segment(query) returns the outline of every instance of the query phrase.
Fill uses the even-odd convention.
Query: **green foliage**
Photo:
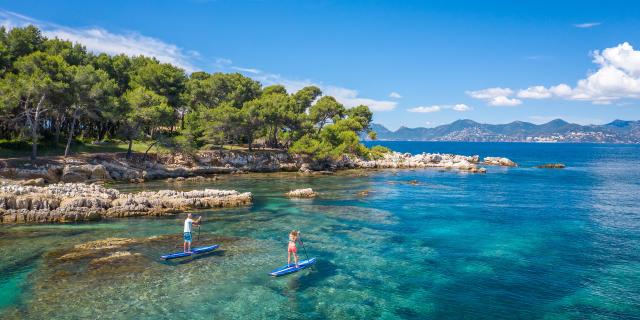
[[[15,61],[19,57],[28,55],[41,49],[44,41],[45,40],[41,32],[37,27],[32,25],[22,28],[12,28],[6,35],[5,41],[9,56],[11,61]]]
[[[375,160],[383,158],[385,154],[390,153],[392,150],[386,147],[378,145],[371,147],[369,151],[369,158],[373,160]]]
[[[237,73],[228,74],[218,73],[210,75],[203,72],[197,72],[192,74],[187,84],[187,89],[184,98],[190,106],[210,108],[214,108],[225,102],[231,103],[235,108],[241,108],[244,102],[249,101],[258,97],[261,91],[260,84],[254,80]]]
[[[345,109],[343,105],[337,102],[332,96],[326,96],[319,99],[314,105],[310,107],[309,116],[313,123],[317,123],[319,127],[319,131],[329,120],[337,120],[343,117],[345,113]]]
[[[358,136],[357,131],[352,129],[352,126],[358,122],[351,119],[341,119],[332,124],[327,125],[322,128],[319,133],[311,133],[304,136],[293,144],[289,150],[295,153],[311,156],[315,160],[337,159],[344,155],[353,155],[362,156],[368,154],[368,149],[360,143]]]
[[[264,96],[274,94],[288,95],[287,94],[286,88],[282,85],[272,85],[264,88],[262,93]]]
[[[180,98],[186,87],[187,78],[183,70],[170,64],[162,64],[153,59],[145,59],[137,58],[142,65],[135,70],[131,75],[131,87],[141,87],[151,90],[167,99],[167,104],[176,110],[181,104]]]
[[[150,90],[143,87],[138,87],[125,93],[125,100],[129,107],[127,119],[128,121],[137,126],[147,126],[152,127],[156,126],[169,125],[171,122],[173,113],[168,104],[167,98],[160,95]]]
[[[67,140],[67,151],[77,150],[86,141],[103,141],[113,139],[127,142],[128,151],[139,150],[135,140],[146,142],[144,151],[164,149],[192,152],[198,148],[248,143],[249,150],[256,146],[286,149],[318,159],[335,159],[345,154],[366,155],[370,152],[359,143],[358,135],[363,132],[370,132],[371,112],[366,105],[348,109],[331,96],[323,96],[319,87],[309,86],[290,94],[283,85],[273,85],[264,87],[257,81],[238,73],[220,73],[194,72],[188,75],[180,68],[149,57],[89,53],[83,45],[63,40],[45,38],[37,27],[30,26],[8,30],[0,26],[0,139],[7,141],[24,141],[30,141],[34,158],[41,138],[51,142],[56,146],[61,138]],[[71,147],[73,140],[77,146]]]

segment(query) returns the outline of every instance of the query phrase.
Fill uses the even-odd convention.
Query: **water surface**
[[[123,191],[152,190],[167,188],[189,189],[209,187],[251,191],[256,196],[253,206],[246,208],[201,211],[205,221],[198,236],[202,244],[220,243],[222,251],[200,258],[168,263],[159,261],[158,255],[179,249],[183,217],[123,219],[97,223],[55,225],[2,226],[0,230],[0,319],[65,319],[96,318],[107,319],[230,319],[425,319],[637,319],[640,314],[640,204],[640,146],[615,145],[388,142],[393,149],[405,152],[438,152],[506,156],[521,164],[518,168],[489,167],[486,175],[432,169],[418,170],[352,171],[330,176],[304,176],[288,174],[225,176],[214,182],[169,185],[163,182],[115,186]],[[125,237],[139,241],[123,249],[138,254],[126,263],[95,265],[90,258],[68,261],[59,258],[73,249],[74,245],[109,237]],[[315,268],[282,278],[269,278],[266,273],[286,262],[287,232],[300,228],[308,255],[319,258]],[[287,190],[309,186],[321,194],[313,200],[290,200],[282,196]],[[567,169],[537,169],[532,166],[549,162],[565,162]]]

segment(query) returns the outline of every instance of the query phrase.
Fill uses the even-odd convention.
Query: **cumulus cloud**
[[[430,113],[437,112],[442,110],[441,106],[435,105],[431,106],[421,106],[408,109],[407,110],[408,112],[421,113]]]
[[[390,111],[396,108],[398,102],[392,101],[380,100],[368,98],[360,97],[358,91],[351,89],[333,86],[321,86],[322,91],[327,95],[333,96],[338,101],[348,107],[352,107],[360,105],[364,105],[368,106],[371,110],[376,111]]]
[[[463,112],[471,110],[471,107],[465,104],[455,104],[451,109],[455,110],[453,111]]]
[[[530,99],[543,99],[551,97],[551,93],[548,89],[543,86],[534,86],[523,90],[519,90],[517,94],[518,99],[519,98]]]
[[[625,42],[613,47],[592,52],[593,62],[598,66],[597,70],[589,74],[583,79],[578,80],[575,86],[571,87],[570,85],[563,83],[547,87],[539,85],[529,87],[525,89],[518,90],[517,94],[513,97],[514,90],[507,88],[491,88],[467,93],[474,98],[487,101],[491,105],[516,105],[521,103],[521,99],[544,99],[551,98],[580,101],[589,101],[595,104],[610,104],[614,101],[622,99],[640,99],[640,51],[634,49],[630,43]]]
[[[473,91],[467,91],[467,94],[472,97],[478,99],[483,100],[487,103],[492,106],[514,106],[518,105],[522,103],[522,101],[518,99],[509,97],[514,93],[512,89],[508,88],[495,87],[491,88]]]
[[[199,57],[199,53],[192,51],[186,51],[175,45],[164,42],[158,39],[146,36],[133,32],[118,34],[99,28],[71,28],[41,21],[15,13],[8,11],[0,11],[0,24],[7,28],[20,27],[28,25],[36,25],[41,29],[44,35],[50,38],[58,38],[80,43],[92,52],[112,54],[142,55],[153,57],[164,63],[170,63],[185,69],[188,73],[196,70],[191,60]]]
[[[579,28],[590,28],[595,27],[601,25],[601,23],[599,22],[589,22],[585,23],[582,23],[574,24],[574,27]]]
[[[398,99],[403,98],[401,97],[403,96],[398,93],[394,91],[395,92],[391,92],[389,95],[389,97],[396,99]]]
[[[471,110],[471,107],[465,104],[456,104],[454,105],[440,105],[424,106],[420,106],[408,109],[407,110],[408,112],[421,113],[430,113],[437,112],[448,109],[453,110],[459,112],[465,112]]]

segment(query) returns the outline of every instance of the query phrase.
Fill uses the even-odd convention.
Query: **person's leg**
[[[183,246],[183,252],[185,252],[186,254],[187,250],[187,243],[188,242],[184,241]]]
[[[189,233],[185,233],[185,240],[187,243],[187,253],[192,253],[191,249],[192,235],[190,232]]]
[[[291,264],[290,263],[291,257],[291,251],[288,250],[287,259],[287,265]]]
[[[299,266],[298,261],[298,257],[297,252],[294,252],[295,265],[297,269]]]

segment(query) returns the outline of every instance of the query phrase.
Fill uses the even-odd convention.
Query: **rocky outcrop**
[[[175,213],[185,211],[189,209],[198,209],[230,207],[249,205],[252,198],[251,193],[240,193],[236,191],[209,189],[195,190],[186,192],[170,190],[163,190],[156,192],[142,192],[133,194],[121,195],[111,203],[112,206],[108,209],[105,215],[109,217],[125,217],[145,215],[151,215],[156,216]]]
[[[483,160],[484,164],[491,165],[499,166],[516,167],[517,165],[515,162],[507,158],[501,157],[485,157]]]
[[[468,156],[449,154],[438,154],[424,153],[415,155],[408,153],[391,152],[386,154],[379,160],[347,159],[344,164],[348,167],[370,169],[374,168],[378,169],[401,168],[436,168],[455,169],[463,171],[472,171],[477,170],[477,165],[479,161],[479,155]]]
[[[96,165],[86,164],[81,165],[65,165],[62,171],[62,175],[60,179],[63,182],[76,183],[89,181],[106,180],[111,180],[111,176],[104,166],[100,164]]]
[[[252,198],[251,193],[242,193],[235,191],[209,189],[189,191],[183,191],[163,190],[155,192],[121,193],[117,190],[96,185],[76,184],[70,183],[49,185],[45,187],[27,186],[2,183],[0,187],[0,223],[32,223],[88,221],[114,217],[149,216],[155,216],[178,213],[191,209],[201,209],[250,205]]]
[[[298,189],[290,191],[285,195],[292,198],[311,198],[317,196],[317,192],[316,194],[312,189],[313,188],[306,188],[302,189]]]
[[[566,167],[565,164],[559,163],[551,163],[547,164],[544,164],[536,166],[536,168],[546,168],[557,169],[561,169]]]

